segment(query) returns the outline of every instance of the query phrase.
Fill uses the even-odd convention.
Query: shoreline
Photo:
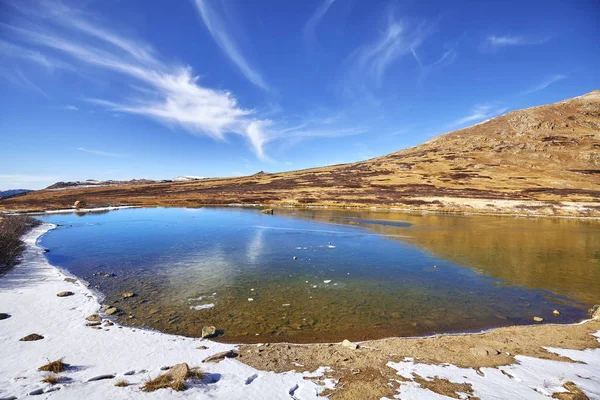
[[[6,362],[0,368],[0,397],[21,396],[38,389],[47,394],[59,387],[61,398],[145,398],[154,396],[160,398],[182,398],[210,392],[217,398],[236,398],[235,392],[244,398],[290,398],[291,391],[296,399],[316,398],[320,395],[331,395],[332,399],[353,399],[393,397],[399,393],[405,398],[432,398],[464,378],[452,375],[440,380],[450,366],[461,369],[463,375],[485,368],[501,372],[504,367],[518,370],[522,363],[561,363],[564,374],[578,365],[591,350],[600,363],[600,342],[590,335],[600,336],[600,320],[587,320],[570,325],[551,324],[496,328],[475,333],[463,333],[404,338],[390,338],[361,342],[358,349],[347,348],[336,343],[304,344],[283,343],[259,345],[235,345],[166,334],[161,332],[116,325],[99,329],[85,327],[85,316],[100,312],[100,303],[96,294],[58,267],[50,264],[37,244],[39,238],[52,229],[52,224],[42,224],[24,236],[27,247],[20,263],[0,279],[0,311],[10,314],[10,318],[0,321],[0,343],[5,350]],[[183,392],[175,392],[169,389],[147,394],[139,389],[144,380],[160,374],[162,366],[185,362],[192,366],[201,366],[209,378]],[[40,384],[43,374],[35,370],[47,361],[66,356],[65,361],[82,367],[66,373],[71,380],[57,385]],[[499,343],[489,345],[489,337],[505,335],[510,342],[529,335],[548,336],[543,346],[536,342],[522,350],[519,354],[495,349],[501,347]],[[240,355],[239,359],[226,359],[218,363],[202,363],[205,358],[220,352],[234,350]],[[478,385],[496,385],[498,381],[480,382],[470,379],[467,383],[479,398],[490,398],[479,394]],[[18,338],[34,332],[46,337],[38,342],[19,342]],[[87,383],[88,378],[107,373],[114,374],[116,379]],[[591,365],[587,373],[600,383],[600,365]],[[118,377],[129,379],[133,385],[123,388],[114,387],[114,383]],[[563,391],[561,377],[557,375],[551,393]],[[55,294],[66,289],[76,292],[74,296],[59,298]],[[588,394],[600,397],[600,387],[592,386]],[[147,370],[131,376],[123,374],[134,369]],[[586,383],[574,377],[576,385],[586,390]],[[562,331],[557,339],[551,331]],[[381,372],[371,371],[377,363]],[[197,350],[198,345],[203,345],[207,349]],[[62,340],[62,336],[71,336],[70,340]],[[522,385],[528,381],[508,383]],[[502,372],[501,379],[510,379]]]
[[[467,216],[480,216],[522,218],[567,219],[586,221],[600,221],[600,215],[559,215],[539,213],[513,212],[499,212],[452,209],[447,210],[439,209],[402,208],[394,207],[358,205],[354,206],[322,205],[315,204],[306,206],[262,203],[251,204],[235,203],[228,204],[202,204],[197,206],[183,205],[163,205],[159,204],[153,205],[125,205],[76,209],[59,208],[33,211],[29,210],[0,210],[0,215],[46,215],[68,213],[90,213],[135,208],[250,208],[267,208],[289,210],[329,210],[340,211],[401,213],[423,215],[427,214],[434,215]],[[531,203],[540,201],[531,199]],[[463,199],[467,200],[481,200],[479,199]]]

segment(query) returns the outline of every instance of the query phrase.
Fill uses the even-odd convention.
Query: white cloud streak
[[[218,45],[238,68],[242,73],[250,82],[264,90],[269,91],[269,87],[259,73],[253,68],[249,64],[233,39],[227,30],[225,21],[209,6],[207,0],[195,0],[196,7],[204,24]]]
[[[394,62],[407,55],[412,55],[421,67],[421,61],[415,52],[433,32],[433,26],[424,22],[419,23],[415,25],[405,20],[396,19],[392,12],[388,19],[387,25],[381,35],[377,40],[356,50],[352,57],[355,61],[355,67],[360,74],[368,74],[379,87],[387,70]]]
[[[504,47],[515,46],[532,45],[536,45],[546,43],[550,38],[534,39],[528,38],[523,36],[507,35],[489,35],[486,39],[486,43],[490,46],[495,48]]]
[[[336,0],[324,0],[316,9],[304,26],[304,42],[306,47],[311,50],[314,45],[316,41],[316,29],[321,20],[335,1]]]
[[[117,112],[139,115],[159,121],[168,125],[181,127],[192,135],[207,136],[217,140],[225,140],[227,134],[235,134],[244,138],[259,159],[268,160],[264,147],[271,141],[311,136],[334,136],[355,134],[353,130],[331,129],[321,131],[316,128],[310,131],[295,129],[287,129],[280,123],[259,117],[255,110],[241,107],[233,94],[227,91],[215,90],[202,85],[190,66],[175,65],[162,61],[154,50],[147,44],[125,37],[92,22],[90,17],[82,12],[71,10],[59,2],[41,2],[38,7],[30,7],[23,11],[29,19],[36,18],[45,25],[29,24],[22,26],[2,24],[4,28],[20,41],[36,47],[52,50],[54,54],[60,54],[81,65],[71,72],[85,74],[88,70],[87,66],[118,75],[124,79],[124,86],[132,88],[133,93],[118,99],[89,97],[87,101]]]
[[[88,149],[83,147],[80,147],[76,150],[90,154],[101,156],[117,158],[123,158],[128,156],[128,155],[120,153],[109,152],[105,151],[92,149]]]
[[[540,91],[548,87],[553,84],[562,80],[567,79],[567,75],[561,74],[556,74],[547,78],[538,84],[520,93],[522,95],[530,94],[535,92]]]
[[[508,110],[505,108],[500,108],[494,107],[490,105],[478,105],[473,108],[470,114],[464,117],[458,119],[454,121],[447,126],[450,128],[454,128],[461,127],[467,124],[472,123],[479,123],[487,120],[502,114]]]

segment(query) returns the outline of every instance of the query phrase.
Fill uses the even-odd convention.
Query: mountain
[[[31,191],[32,190],[24,189],[12,189],[10,190],[0,191],[0,198],[5,198],[19,195],[24,194]]]
[[[76,200],[85,199],[88,204],[190,206],[238,204],[264,204],[287,206],[373,207],[450,212],[600,216],[600,90],[585,95],[552,104],[514,111],[476,125],[439,136],[420,145],[366,161],[281,173],[260,173],[245,177],[215,178],[182,182],[161,182],[123,186],[78,188],[58,191],[43,190],[0,202],[0,207],[6,209],[68,208]]]

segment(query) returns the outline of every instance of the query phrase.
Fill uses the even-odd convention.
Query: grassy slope
[[[421,145],[367,161],[291,172],[197,181],[125,186],[36,191],[17,198],[0,200],[0,210],[34,210],[68,208],[77,200],[85,200],[89,206],[112,205],[179,206],[221,205],[234,203],[297,206],[350,206],[355,207],[378,206],[391,208],[422,209],[441,211],[468,211],[488,213],[523,213],[600,216],[600,90],[585,95],[553,104],[515,111],[474,126],[439,136]]]

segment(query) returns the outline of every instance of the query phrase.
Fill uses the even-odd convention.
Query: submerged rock
[[[34,333],[29,335],[28,335],[20,339],[20,341],[36,341],[44,339],[44,337],[38,334]]]
[[[65,297],[74,295],[74,293],[70,291],[62,291],[57,294],[58,297]]]
[[[92,314],[86,318],[87,321],[94,322],[101,322],[101,318],[100,315],[96,314]]]
[[[263,214],[273,215],[274,211],[273,209],[264,209],[260,212]]]
[[[202,328],[202,332],[201,334],[202,338],[208,338],[212,337],[216,335],[216,328],[213,326],[206,326]]]
[[[341,344],[344,347],[355,350],[359,348],[358,344],[352,342],[346,339],[345,338]]]
[[[118,309],[115,307],[111,307],[109,308],[104,312],[108,315],[112,315],[118,312]]]
[[[536,322],[542,322],[544,319],[542,317],[538,317],[537,316],[533,317],[533,320]]]
[[[554,310],[553,313],[556,317],[557,316],[561,314],[560,313],[558,310]]]

